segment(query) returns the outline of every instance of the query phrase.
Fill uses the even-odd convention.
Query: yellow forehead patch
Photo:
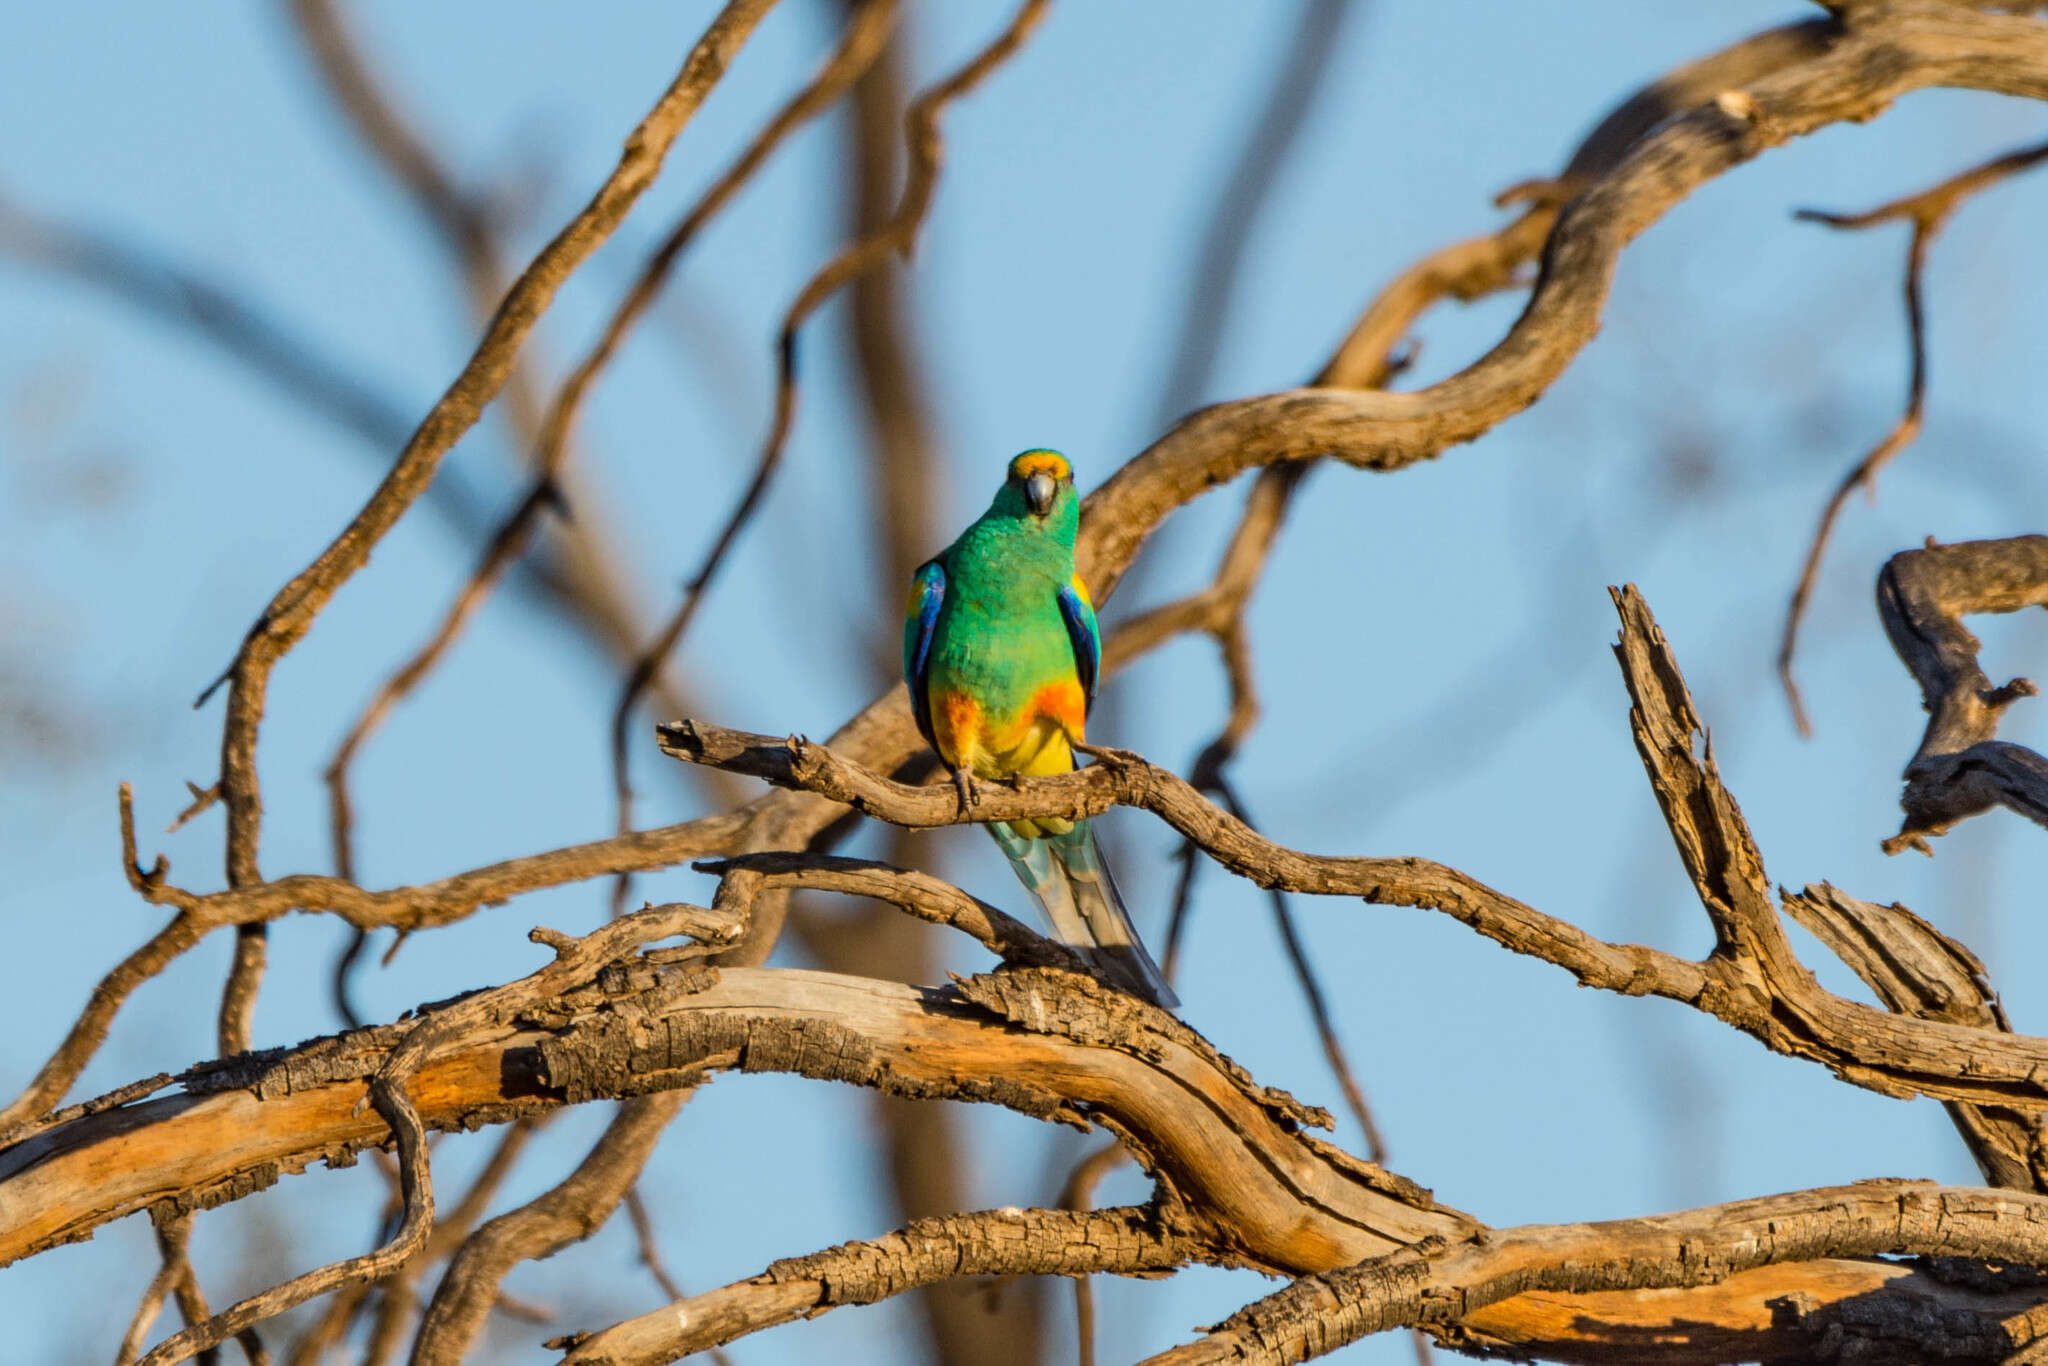
[[[1017,479],[1027,479],[1033,474],[1043,472],[1058,480],[1063,480],[1071,477],[1071,468],[1065,457],[1058,452],[1047,449],[1033,449],[1021,453],[1012,460],[1009,467],[1010,476]]]

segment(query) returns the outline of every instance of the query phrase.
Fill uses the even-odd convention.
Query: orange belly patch
[[[1063,680],[1039,688],[1013,718],[991,718],[971,695],[951,689],[935,689],[931,698],[933,731],[939,753],[948,764],[987,777],[1064,772],[1073,768],[1069,740],[1083,737],[1087,702],[1077,680]]]
[[[950,690],[935,690],[931,698],[931,720],[937,749],[947,764],[953,767],[972,767],[972,759],[979,746],[982,717],[980,705],[968,694]]]

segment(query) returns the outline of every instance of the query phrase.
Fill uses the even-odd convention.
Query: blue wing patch
[[[1058,596],[1058,604],[1073,647],[1078,677],[1090,712],[1095,699],[1100,665],[1100,636],[1095,614],[1083,591],[1073,583],[1062,588]]]
[[[922,566],[914,577],[906,613],[904,641],[904,669],[917,726],[927,742],[936,748],[931,717],[928,685],[930,652],[946,589],[946,575],[942,566],[936,559]]]

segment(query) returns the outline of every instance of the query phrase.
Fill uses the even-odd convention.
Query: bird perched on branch
[[[1067,460],[1055,451],[1034,448],[1015,457],[989,509],[948,548],[918,570],[912,582],[904,635],[904,666],[918,728],[952,773],[964,805],[974,800],[975,780],[1069,773],[1095,695],[1101,650],[1096,614],[1073,561],[1080,506]],[[1171,1009],[1178,1000],[1137,936],[1086,819],[1043,818],[985,825],[1041,907],[1059,939],[1079,950],[1119,986]]]

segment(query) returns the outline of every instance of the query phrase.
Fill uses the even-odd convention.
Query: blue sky
[[[1964,207],[1933,251],[1927,434],[1844,519],[1814,602],[1801,669],[1818,734],[1800,743],[1770,672],[1780,613],[1826,490],[1891,420],[1903,395],[1902,227],[1844,236],[1790,220],[1793,207],[1865,208],[2042,133],[2036,107],[1939,91],[1771,154],[1702,190],[1628,251],[1601,334],[1542,404],[1480,441],[1393,477],[1322,469],[1300,501],[1251,616],[1267,711],[1237,770],[1243,794],[1274,838],[1312,851],[1433,856],[1596,933],[1698,954],[1711,942],[1631,752],[1605,584],[1639,582],[1678,652],[1774,877],[1911,905],[1983,954],[2020,1030],[2044,1029],[2041,832],[1996,813],[1939,842],[1935,860],[1879,853],[1922,714],[1869,605],[1877,565],[1910,544],[2043,530],[2048,261],[2036,248],[2048,180],[2015,181]],[[113,789],[135,782],[142,828],[188,887],[219,885],[219,816],[156,836],[215,763],[220,708],[189,709],[261,604],[344,524],[391,455],[281,399],[237,363],[103,295],[0,258],[0,709],[34,703],[33,725],[0,725],[0,905],[17,960],[0,1083],[25,1081],[106,968],[160,923],[119,876]],[[1059,446],[1089,486],[1152,439],[1195,244],[1299,5],[1060,5],[1024,53],[946,117],[949,164],[907,281],[936,401],[949,528],[976,514],[1014,450]],[[1974,1178],[1940,1108],[1857,1092],[1678,1006],[1595,994],[1427,913],[1330,901],[1296,908],[1399,1170],[1494,1223],[1618,1216],[1873,1175]],[[282,18],[265,6],[30,8],[0,48],[1,197],[232,281],[414,420],[468,354],[477,326],[416,215],[335,118]],[[1258,221],[1207,398],[1281,389],[1310,375],[1375,287],[1420,252],[1498,223],[1492,193],[1558,166],[1579,135],[1634,85],[1805,7],[1382,0],[1352,15],[1301,142]],[[583,422],[588,517],[640,578],[649,615],[696,562],[766,430],[775,321],[838,238],[838,128],[801,134],[700,241],[661,312],[603,379]],[[608,833],[610,669],[524,599],[503,593],[358,766],[360,876],[384,886]],[[581,205],[711,12],[710,5],[408,6],[381,0],[350,11],[388,82],[469,182],[511,187],[523,258]],[[680,656],[710,718],[759,731],[825,733],[872,694],[869,653],[893,648],[899,592],[874,572],[872,507],[836,308],[823,312],[787,468]],[[696,1289],[891,1223],[861,1094],[786,1078],[725,1078],[689,1105],[650,1166],[648,1188],[676,1274]],[[444,521],[416,509],[278,671],[263,739],[267,872],[330,870],[320,769],[357,707],[440,613],[472,555]],[[566,288],[529,349],[550,375],[585,346],[648,247],[831,42],[827,5],[792,0],[764,23],[628,224]],[[1336,1101],[1258,890],[1208,875],[1183,965],[1184,1016],[1268,1082]],[[0,1300],[35,1360],[105,1360],[151,1267],[147,1226],[135,1219],[0,1275]],[[361,1249],[381,1199],[371,1172],[315,1173],[200,1222],[195,1248],[215,1303],[226,1303],[251,1246],[296,1267]],[[579,886],[525,898],[415,943],[362,989],[378,1016],[538,966],[526,928],[595,924],[605,889]],[[79,1093],[206,1056],[227,943],[212,940],[134,998]],[[1226,699],[1208,645],[1174,644],[1112,683],[1117,742],[1182,765],[1216,728]],[[1105,1361],[1157,1350],[1268,1288],[1248,1272],[1101,1285]],[[584,1328],[656,1303],[621,1227],[510,1282]],[[305,917],[278,924],[258,1041],[279,1044],[334,1028],[324,982],[338,927]],[[983,1204],[1044,1202],[1077,1145],[1015,1115],[973,1112]],[[912,1324],[901,1304],[841,1312],[740,1345],[743,1364],[886,1357]],[[1106,838],[1142,924],[1162,933],[1173,840],[1149,818],[1119,813]],[[1200,581],[1235,513],[1233,491],[1186,509],[1142,581],[1154,599]],[[1500,335],[1520,301],[1502,298],[1428,317],[1418,378],[1449,374]],[[928,81],[986,39],[1006,6],[918,6],[913,74]],[[490,417],[447,460],[493,508],[517,496],[505,425]],[[594,1111],[556,1121],[505,1196],[524,1200],[565,1171],[603,1122]],[[2037,621],[1976,622],[1994,678],[2044,669]],[[1008,905],[1007,873],[978,835],[932,836],[962,884]],[[642,820],[679,819],[692,801],[641,747]],[[642,882],[654,897],[706,898],[706,879],[681,870]],[[517,1324],[493,1338],[494,1360],[550,1360]],[[436,1155],[456,1183],[483,1145],[465,1138]],[[2009,735],[2040,741],[2039,704],[2014,711]],[[1361,1344],[1343,1360],[1407,1360],[1393,1341]],[[1801,937],[1825,982],[1855,989]]]

